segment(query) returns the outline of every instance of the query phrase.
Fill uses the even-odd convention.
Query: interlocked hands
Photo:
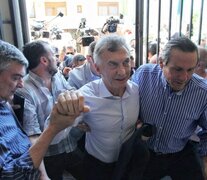
[[[54,106],[52,111],[50,121],[50,125],[48,126],[51,126],[58,132],[64,129],[73,124],[76,118],[82,113],[87,112],[89,111],[89,107],[84,105],[84,98],[79,91],[65,91],[59,95],[57,102]]]

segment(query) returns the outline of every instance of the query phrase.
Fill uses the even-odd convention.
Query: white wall
[[[0,15],[1,29],[3,40],[4,40],[12,44],[14,44],[14,40],[12,28],[10,12],[9,8],[9,4],[8,0],[0,0]]]

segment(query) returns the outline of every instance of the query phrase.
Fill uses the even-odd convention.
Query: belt
[[[187,153],[190,152],[194,151],[195,148],[197,148],[198,143],[194,141],[190,140],[189,140],[185,146],[181,151],[173,153],[167,153],[167,154],[160,152],[155,152],[154,150],[150,149],[149,150],[150,154],[155,157],[165,158],[169,158],[173,157],[182,156],[182,155]]]
[[[98,159],[91,155],[86,151],[84,152],[85,154],[85,159],[87,159],[100,165],[106,167],[114,168],[116,163],[117,162],[107,163],[106,163]]]
[[[167,154],[160,152],[156,152],[150,149],[149,150],[150,154],[153,156],[155,156],[161,158],[170,158],[175,157],[182,154],[183,151],[181,151],[173,153],[165,153]]]

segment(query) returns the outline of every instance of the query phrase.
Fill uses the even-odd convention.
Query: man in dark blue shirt
[[[9,102],[11,102],[13,98],[15,92],[17,88],[23,88],[23,81],[22,79],[25,74],[28,63],[26,59],[23,55],[17,48],[10,44],[0,40],[0,179],[11,179],[38,180],[40,175],[38,168],[45,154],[50,143],[56,134],[73,123],[75,118],[82,112],[88,111],[88,107],[84,107],[83,95],[82,97],[79,93],[67,91],[60,94],[57,102],[54,106],[51,113],[50,118],[50,123],[48,127],[41,135],[36,143],[31,147],[30,141],[26,134],[22,129],[20,124],[13,112]]]
[[[198,62],[198,53],[197,46],[188,38],[183,37],[170,40],[165,46],[160,55],[160,65],[151,64],[147,64],[140,66],[131,79],[139,85],[140,107],[140,119],[144,122],[156,126],[157,132],[146,142],[151,153],[149,162],[145,173],[144,174],[144,179],[149,180],[158,180],[168,174],[174,180],[179,180],[183,179],[190,180],[202,180],[204,179],[199,161],[198,156],[195,150],[195,145],[190,139],[198,126],[202,127],[204,133],[207,129],[207,84],[205,80],[194,74],[194,70]],[[207,139],[203,138],[201,141],[201,148],[203,152],[203,160],[206,161],[207,157]]]

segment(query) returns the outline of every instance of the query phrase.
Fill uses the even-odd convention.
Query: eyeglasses
[[[68,54],[74,55],[74,53],[72,52],[68,52],[65,54],[70,55]]]

